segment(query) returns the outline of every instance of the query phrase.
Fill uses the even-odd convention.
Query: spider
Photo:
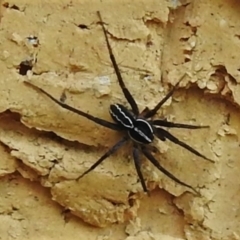
[[[162,141],[169,140],[178,145],[184,148],[197,156],[209,161],[214,162],[190,146],[180,140],[162,127],[173,128],[198,129],[203,128],[207,128],[210,126],[204,126],[192,125],[170,122],[170,121],[158,119],[152,121],[152,118],[166,101],[171,97],[178,86],[181,80],[185,75],[177,83],[157,105],[153,109],[145,108],[141,113],[135,100],[123,81],[122,77],[114,56],[102,18],[100,13],[98,10],[97,15],[98,15],[108,50],[110,59],[117,77],[119,85],[123,93],[131,108],[130,110],[121,104],[111,104],[109,112],[114,122],[110,122],[74,108],[60,100],[58,100],[42,89],[28,82],[24,82],[39,91],[57,104],[63,108],[73,112],[92,121],[97,124],[115,131],[128,133],[116,143],[87,170],[85,171],[76,179],[77,181],[93,170],[105,160],[119,149],[130,140],[132,141],[132,154],[135,166],[143,191],[149,193],[141,170],[141,153],[159,170],[175,182],[192,190],[196,193],[198,193],[193,187],[180,180],[162,166],[153,155],[153,150],[155,147],[149,147],[155,137]]]

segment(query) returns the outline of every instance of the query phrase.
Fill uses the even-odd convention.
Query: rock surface
[[[137,239],[186,240],[204,239],[240,239],[240,207],[239,196],[240,182],[238,177],[240,172],[239,146],[240,124],[240,62],[240,6],[237,0],[162,1],[111,1],[67,1],[49,2],[24,0],[20,1],[1,1],[0,56],[1,83],[0,92],[0,192],[0,235],[2,239],[123,239],[130,240]],[[147,161],[143,159],[142,170],[150,192],[150,197],[143,193],[133,164],[130,145],[124,147],[79,181],[75,179],[100,157],[120,138],[119,133],[102,127],[82,117],[61,108],[39,92],[23,83],[28,81],[40,87],[58,99],[62,97],[67,104],[98,117],[111,121],[108,109],[111,102],[128,105],[118,85],[110,60],[103,34],[96,11],[100,11],[106,26],[114,53],[126,84],[142,111],[146,106],[153,108],[158,102],[181,77],[186,74],[174,96],[160,110],[157,117],[180,123],[200,125],[210,125],[209,129],[192,130],[186,129],[171,129],[170,132],[216,162],[211,163],[200,158],[170,142],[155,142],[160,152],[155,154],[164,167],[180,179],[198,190],[202,196],[196,196],[186,188],[177,184],[156,169]]]

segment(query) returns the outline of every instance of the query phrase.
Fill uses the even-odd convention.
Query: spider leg
[[[137,115],[139,114],[139,110],[137,105],[133,97],[125,85],[124,81],[123,80],[115,58],[110,44],[108,38],[106,29],[105,29],[101,15],[99,11],[97,11],[98,16],[100,20],[100,23],[102,27],[107,45],[107,46],[109,53],[110,58],[116,74],[118,79],[119,84],[125,97],[129,103],[132,109],[133,113]]]
[[[147,118],[153,117],[161,107],[173,94],[179,85],[182,80],[185,76],[187,74],[184,74],[174,87],[170,90],[164,98],[152,109],[147,112],[146,113],[144,117]]]
[[[114,130],[119,131],[123,130],[120,126],[114,123],[110,122],[107,121],[93,116],[80,110],[74,108],[66,104],[60,100],[60,101],[55,98],[45,91],[44,90],[29,82],[23,82],[28,85],[29,85],[39,91],[45,95],[57,104],[61,106],[63,108],[73,112],[90,120],[100,125],[108,128]]]
[[[143,117],[151,110],[147,107],[145,107],[140,114],[139,117]]]
[[[85,175],[92,171],[93,170],[99,165],[107,158],[119,149],[123,144],[127,142],[128,138],[129,137],[124,137],[114,145],[102,156],[88,169],[77,178],[76,181],[77,181]]]
[[[165,120],[156,119],[158,120],[149,121],[152,125],[163,126],[161,127],[177,128],[195,129],[205,128],[209,128],[209,126],[205,126],[193,125],[185,124],[177,123],[169,122]]]
[[[138,177],[139,177],[143,190],[148,193],[148,190],[145,183],[144,178],[141,171],[141,161],[139,153],[139,148],[138,150],[137,146],[134,145],[133,148],[133,156],[134,162]]]
[[[188,188],[189,188],[199,195],[199,193],[191,186],[187,184],[180,180],[168,171],[162,166],[161,165],[149,151],[144,147],[142,147],[141,150],[147,159],[159,170],[171,179],[177,183]]]
[[[214,163],[215,162],[211,159],[210,159],[203,155],[199,152],[190,146],[185,143],[181,141],[177,138],[167,131],[161,128],[154,128],[156,136],[160,139],[164,137],[165,138],[182,147],[186,149],[197,156],[198,156],[204,159]]]

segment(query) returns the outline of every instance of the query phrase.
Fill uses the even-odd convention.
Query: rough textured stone
[[[194,239],[240,239],[239,191],[240,187],[239,175],[240,169],[239,151],[240,117],[240,93],[239,89],[240,75],[240,6],[237,0],[162,1],[96,1],[55,1],[49,2],[24,0],[20,1],[1,1],[0,56],[1,85],[0,90],[0,190],[0,231],[2,239],[157,239],[165,240]],[[30,81],[59,99],[64,94],[66,103],[101,118],[111,121],[108,111],[109,103],[127,104],[117,82],[109,57],[97,14],[100,10],[107,29],[112,47],[126,84],[141,108],[154,106],[186,72],[186,75],[174,97],[163,106],[158,115],[172,121],[191,124],[210,125],[209,129],[194,130],[172,129],[173,134],[216,162],[210,163],[169,142],[154,142],[161,150],[155,155],[171,173],[200,191],[201,196],[196,196],[187,189],[175,183],[157,170],[148,161],[143,161],[143,173],[150,190],[150,197],[143,194],[134,166],[129,145],[124,147],[93,171],[77,182],[76,178],[102,155],[121,137],[118,133],[99,126],[80,116],[62,109],[33,88],[24,85],[23,81]]]

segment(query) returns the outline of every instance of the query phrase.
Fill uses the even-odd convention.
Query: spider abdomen
[[[154,138],[153,130],[152,127],[148,121],[144,119],[139,119],[141,118],[137,119],[136,119],[134,123],[134,127],[128,131],[128,133],[132,140],[139,143],[144,144],[148,144],[152,142]]]
[[[124,128],[129,129],[133,129],[134,127],[135,118],[134,116],[127,108],[120,104],[112,104],[114,105],[110,105],[110,114],[114,121],[120,125]]]

